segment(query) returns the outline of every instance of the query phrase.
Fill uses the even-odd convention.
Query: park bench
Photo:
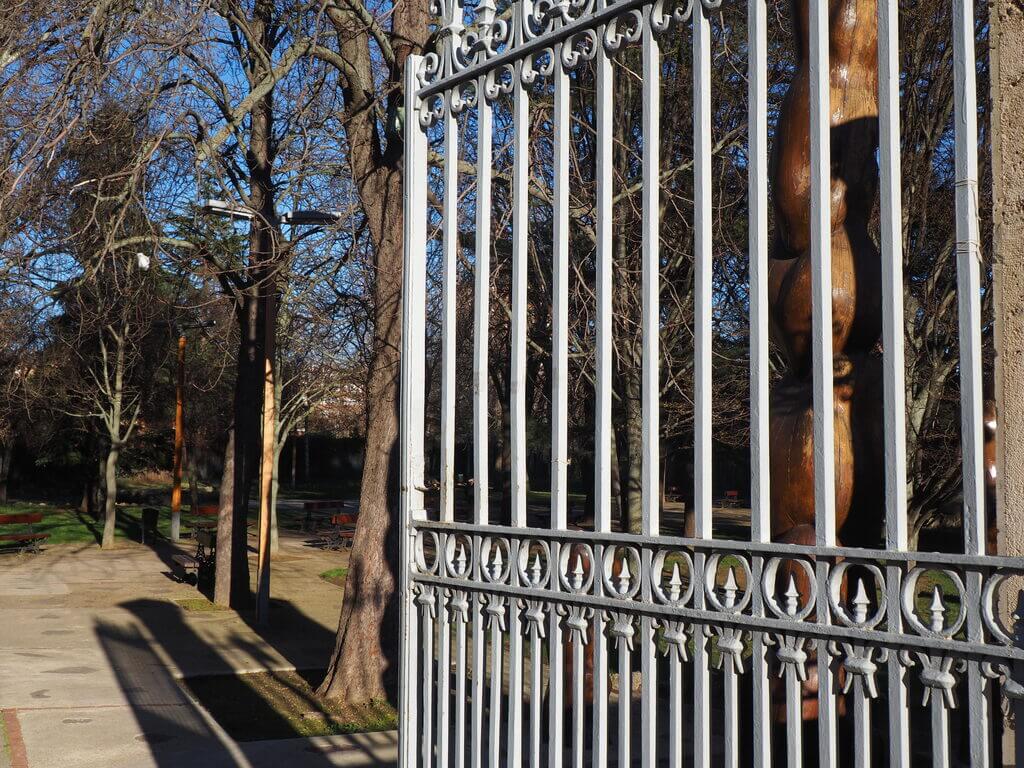
[[[735,508],[740,506],[739,491],[737,490],[726,490],[724,498],[720,499],[718,506],[725,508]]]
[[[317,535],[317,544],[323,548],[333,550],[339,550],[347,547],[351,547],[357,521],[357,515],[353,513],[337,513],[331,516],[331,527],[321,531]]]
[[[318,501],[308,501],[304,503],[303,507],[305,514],[303,525],[303,530],[314,534],[320,522],[324,521],[330,517],[339,513],[346,508],[345,502],[341,500],[322,500]]]
[[[28,526],[26,531],[18,532],[0,533],[0,542],[15,542],[2,547],[2,551],[30,551],[37,554],[41,551],[40,544],[49,537],[50,533],[36,532],[32,529],[34,525],[43,522],[43,513],[0,514],[0,526],[11,525],[19,525]]]
[[[216,548],[216,531],[200,529],[196,531],[197,548],[194,556],[184,553],[178,553],[172,556],[172,575],[179,581],[183,582],[192,580],[193,575],[196,584],[212,575],[215,566]]]
[[[219,505],[215,504],[198,505],[192,512],[193,515],[202,519],[191,522],[191,529],[190,536],[195,537],[202,531],[206,531],[215,530],[217,525],[217,519],[219,515]]]

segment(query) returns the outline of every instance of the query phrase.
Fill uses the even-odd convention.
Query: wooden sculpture
[[[878,540],[884,500],[881,360],[874,351],[881,332],[880,257],[867,228],[878,185],[878,129],[877,0],[830,0],[831,251],[835,440],[835,502],[838,543],[849,546],[874,545]],[[769,294],[772,337],[785,352],[788,369],[771,393],[770,452],[772,537],[775,541],[806,545],[815,544],[812,379],[812,265],[810,249],[810,164],[808,20],[809,0],[794,0],[792,11],[798,64],[781,109],[770,171],[775,218],[775,234],[769,261]],[[809,669],[803,705],[804,719],[817,717],[817,671]],[[782,589],[792,575],[805,598],[809,589],[803,571],[779,570]]]

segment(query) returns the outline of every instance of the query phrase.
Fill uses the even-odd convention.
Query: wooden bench
[[[27,526],[28,531],[5,533],[0,533],[0,542],[15,542],[12,544],[2,547],[2,551],[30,551],[34,553],[41,553],[40,544],[49,537],[50,533],[36,532],[32,529],[34,525],[42,522],[44,514],[40,513],[24,513],[0,515],[0,526],[7,525],[22,525]]]
[[[320,501],[308,501],[304,503],[303,507],[305,514],[303,525],[303,530],[312,533],[316,531],[317,523],[329,516],[334,515],[346,508],[346,503],[341,500],[322,500]],[[316,521],[314,518],[314,513],[316,513]]]
[[[325,549],[338,550],[351,546],[357,522],[357,515],[352,513],[339,513],[331,516],[331,528],[317,533],[317,544]]]

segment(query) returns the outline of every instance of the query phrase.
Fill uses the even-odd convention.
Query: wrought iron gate
[[[999,611],[1018,593],[1007,588],[1024,569],[1019,559],[985,555],[977,116],[973,3],[943,0],[954,4],[956,210],[962,416],[963,550],[960,555],[907,551],[906,479],[897,1],[879,0],[880,161],[885,425],[885,549],[837,547],[833,456],[815,451],[815,546],[771,542],[768,439],[768,131],[765,0],[748,0],[751,470],[750,542],[712,539],[711,456],[711,121],[709,28],[720,0],[517,0],[498,9],[488,0],[467,11],[455,0],[437,0],[436,51],[408,60],[405,83],[405,263],[402,389],[401,764],[407,766],[713,765],[790,764],[830,764],[909,766],[924,749],[933,765],[992,765],[1005,707],[1016,708],[1023,696],[1020,652]],[[695,268],[694,536],[665,536],[658,522],[659,188],[659,126],[660,40],[685,31],[692,34]],[[613,532],[611,499],[612,57],[628,44],[641,48],[643,99],[642,283],[643,531],[638,535]],[[596,72],[595,480],[594,531],[569,529],[567,455],[570,76],[585,61]],[[488,354],[493,108],[501,100],[512,116],[511,524],[497,526],[488,505]],[[525,383],[528,237],[550,237],[553,263],[551,325],[551,526],[527,526]],[[473,521],[455,521],[455,279],[459,240],[459,112],[473,112],[476,137],[474,199],[465,211],[475,217],[473,347]],[[828,3],[810,3],[812,258],[816,266],[830,260]],[[434,246],[442,267],[439,519],[427,519],[424,465],[427,254]],[[528,215],[530,90],[543,81],[551,104],[553,230],[531,233]],[[833,446],[832,366],[831,270],[813,269],[814,445]],[[803,724],[801,691],[812,655],[818,661],[817,717]],[[428,186],[440,187],[439,242],[428,246]],[[804,575],[776,587],[780,568]],[[856,589],[845,589],[854,566],[863,574]],[[427,157],[432,135],[443,144],[434,161]],[[638,708],[634,713],[634,660],[639,665]]]

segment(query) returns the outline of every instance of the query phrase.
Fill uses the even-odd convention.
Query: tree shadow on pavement
[[[284,763],[277,759],[265,762],[247,757],[255,741],[241,749],[220,727],[212,724],[212,717],[184,692],[174,676],[232,674],[241,671],[265,671],[281,664],[266,646],[236,632],[220,637],[213,644],[198,635],[177,606],[165,600],[139,599],[120,604],[139,622],[133,626],[98,623],[95,631],[125,697],[132,708],[141,733],[133,738],[147,743],[154,764],[162,768],[178,767],[189,764],[228,768],[283,764],[312,768],[338,764],[329,757],[337,747],[300,738]],[[272,607],[273,624],[268,628],[256,627],[262,639],[287,661],[286,666],[309,666],[310,652],[316,649],[320,666],[326,664],[334,640],[330,632],[285,601],[275,601]],[[354,742],[355,754],[347,754],[344,765],[391,766],[393,761],[381,761],[370,746]],[[268,703],[255,714],[269,722],[281,721],[277,733],[288,726]]]

